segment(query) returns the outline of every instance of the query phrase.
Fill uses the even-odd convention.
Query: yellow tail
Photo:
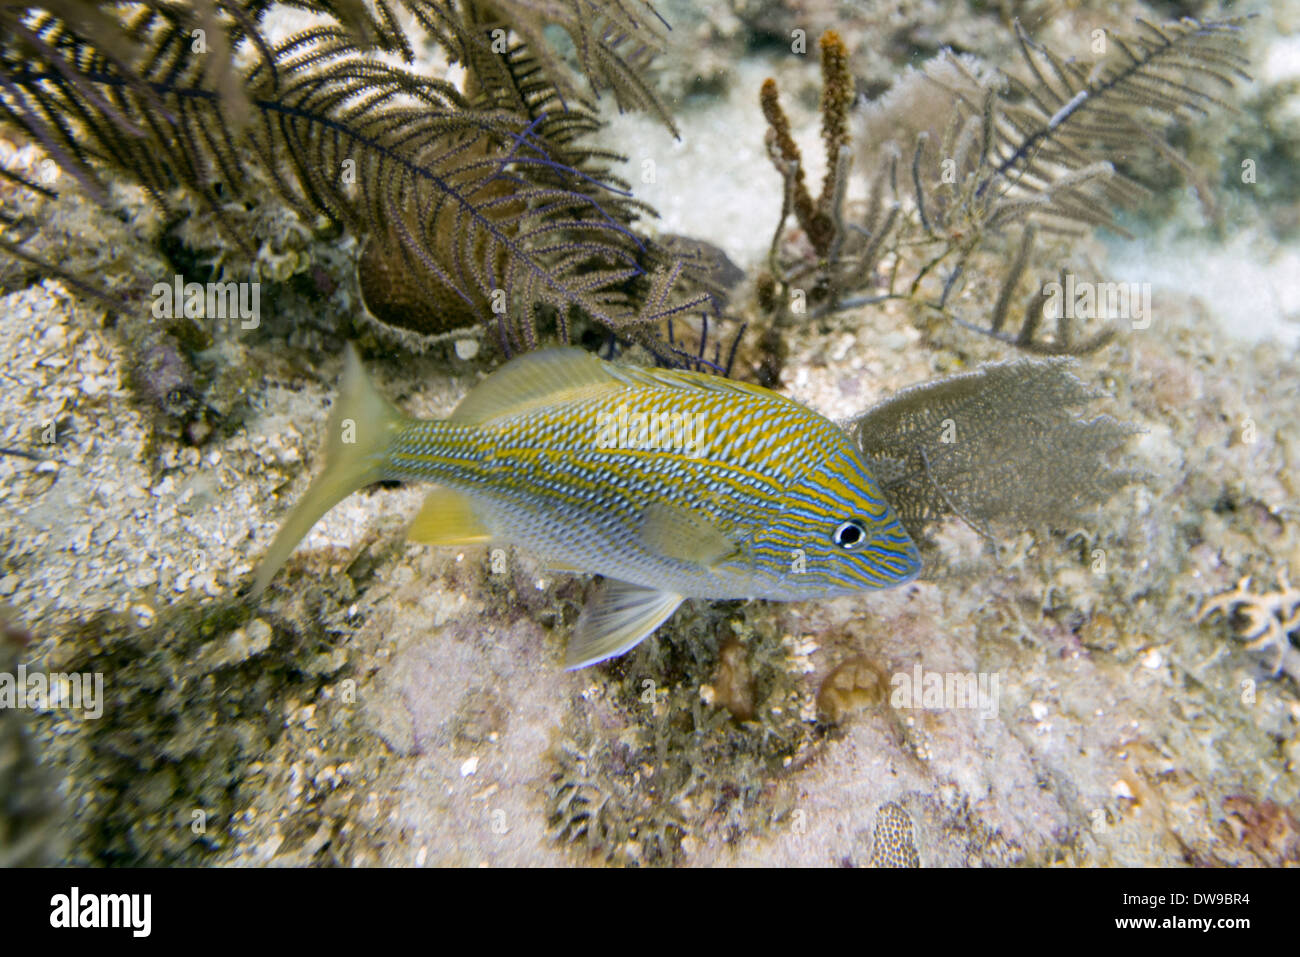
[[[345,366],[338,396],[328,422],[324,467],[288,516],[263,558],[255,575],[252,598],[260,595],[300,541],[324,514],[354,491],[383,477],[389,449],[394,437],[411,421],[377,392],[367,378],[355,348],[349,343],[345,356]]]

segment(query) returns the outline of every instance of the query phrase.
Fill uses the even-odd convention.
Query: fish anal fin
[[[581,614],[567,648],[565,668],[571,671],[625,653],[648,636],[673,613],[684,598],[680,595],[635,585],[607,578],[598,588],[595,596]]]
[[[493,536],[476,513],[473,501],[464,494],[449,488],[440,487],[434,489],[426,498],[420,511],[412,523],[408,532],[408,540],[433,545],[465,545],[492,542]]]

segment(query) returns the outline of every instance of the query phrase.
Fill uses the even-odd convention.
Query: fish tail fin
[[[254,598],[260,595],[300,541],[331,508],[353,492],[384,477],[390,448],[395,435],[411,420],[382,397],[367,377],[355,348],[349,343],[345,356],[345,366],[338,394],[327,424],[323,469],[291,511],[259,564],[251,594]]]

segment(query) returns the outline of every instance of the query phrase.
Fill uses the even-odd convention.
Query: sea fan
[[[1117,464],[1118,453],[1137,429],[1106,415],[1087,418],[1078,412],[1101,396],[1073,374],[1070,358],[1020,358],[906,388],[854,419],[851,432],[911,537],[923,544],[936,524],[947,517],[957,517],[991,539],[991,524],[1015,527],[1060,521],[1107,501],[1121,487],[1144,478],[1143,472]]]

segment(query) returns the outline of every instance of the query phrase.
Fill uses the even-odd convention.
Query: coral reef
[[[1195,619],[1200,623],[1216,613],[1230,619],[1235,612],[1243,621],[1237,637],[1246,642],[1245,649],[1272,657],[1273,674],[1286,674],[1300,685],[1300,650],[1291,639],[1292,633],[1300,633],[1300,590],[1291,586],[1285,568],[1277,572],[1277,588],[1274,592],[1254,593],[1250,591],[1251,576],[1243,577],[1233,589],[1207,598]]]
[[[899,804],[891,802],[881,806],[877,812],[872,838],[870,866],[892,868],[915,868],[921,866],[921,861],[914,837],[914,829],[911,819]]]
[[[1300,866],[1300,823],[1293,812],[1273,801],[1256,802],[1243,795],[1234,795],[1224,800],[1225,823],[1232,833],[1233,839],[1240,843],[1265,866]]]
[[[20,867],[53,866],[62,860],[68,849],[65,811],[57,795],[57,785],[51,770],[41,765],[37,747],[30,739],[27,716],[9,703],[0,709],[0,867]],[[0,606],[0,673],[12,677],[22,656],[21,649],[33,640],[32,636],[11,624],[11,612]]]

